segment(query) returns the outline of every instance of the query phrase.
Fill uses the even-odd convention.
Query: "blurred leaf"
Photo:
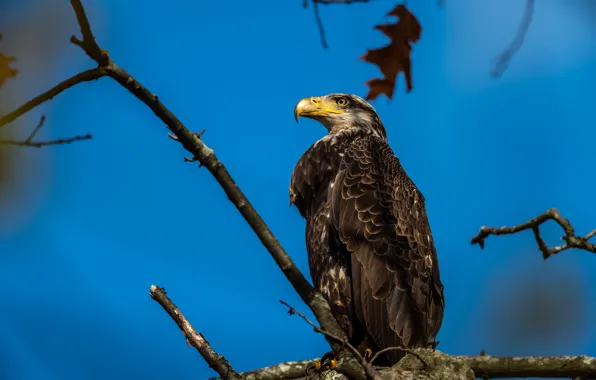
[[[559,354],[548,350],[553,347],[562,347],[567,344],[576,346],[586,327],[587,304],[589,297],[582,275],[581,269],[560,260],[544,261],[536,259],[526,263],[518,263],[519,267],[495,275],[494,286],[487,294],[486,316],[480,319],[487,329],[485,348],[492,354],[522,355],[531,353],[536,354]]]
[[[0,87],[2,87],[6,79],[10,78],[14,78],[17,74],[18,71],[15,69],[10,67],[11,63],[17,60],[15,57],[4,55],[0,50]],[[0,32],[0,42],[2,39],[2,35]]]
[[[410,55],[412,48],[410,43],[415,43],[420,39],[422,27],[414,15],[405,6],[401,4],[388,13],[389,16],[394,16],[398,17],[397,23],[376,25],[375,28],[381,31],[391,40],[390,44],[384,47],[376,49],[369,49],[360,59],[378,66],[384,78],[375,78],[365,82],[369,87],[369,91],[366,97],[369,100],[375,100],[380,94],[384,94],[391,100],[396,84],[397,75],[402,71],[404,74],[408,93],[412,90],[411,63]]]

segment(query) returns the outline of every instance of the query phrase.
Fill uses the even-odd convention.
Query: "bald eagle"
[[[291,202],[306,220],[306,239],[310,272],[315,288],[325,297],[351,344],[366,356],[388,347],[416,348],[436,346],[435,338],[441,326],[444,312],[444,297],[435,247],[426,211],[424,197],[402,167],[389,145],[383,124],[372,106],[358,96],[340,93],[302,99],[295,107],[295,118],[304,117],[318,120],[329,132],[302,155],[293,172],[289,189]],[[375,364],[392,365],[404,355],[403,351],[392,350],[383,354]]]

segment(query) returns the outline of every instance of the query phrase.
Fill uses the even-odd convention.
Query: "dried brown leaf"
[[[0,52],[0,87],[2,87],[6,79],[10,78],[14,78],[17,74],[17,70],[10,67],[10,64],[14,62],[16,59],[15,57],[7,56]],[[2,34],[0,34],[0,42],[2,39]]]
[[[413,14],[403,4],[399,4],[387,14],[390,16],[394,16],[398,17],[398,22],[391,24],[384,24],[376,25],[375,28],[383,33],[391,40],[389,45],[376,49],[369,49],[360,59],[378,66],[384,78],[375,78],[365,82],[369,88],[367,96],[367,100],[375,100],[380,94],[384,94],[391,100],[395,89],[397,75],[403,71],[406,82],[406,88],[408,92],[412,90],[411,62],[410,55],[412,48],[411,43],[415,43],[420,39],[422,28],[419,22]]]

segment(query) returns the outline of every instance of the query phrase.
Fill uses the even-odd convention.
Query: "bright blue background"
[[[163,287],[195,326],[240,372],[282,361],[319,357],[329,347],[298,317],[288,317],[280,299],[307,311],[262,245],[207,171],[182,161],[185,151],[166,137],[166,128],[145,106],[108,78],[73,88],[0,132],[26,135],[43,112],[49,117],[40,139],[92,133],[94,140],[40,150],[11,148],[11,159],[17,164],[11,187],[0,188],[0,379],[197,379],[215,375],[194,349],[186,345],[180,331],[148,293],[152,283]],[[553,0],[539,2],[528,38],[501,80],[489,79],[490,62],[513,37],[525,6],[521,0],[453,0],[443,9],[431,1],[411,1],[408,5],[423,25],[423,37],[413,51],[414,91],[406,95],[402,78],[392,103],[381,98],[374,104],[386,125],[391,145],[425,196],[440,259],[447,304],[439,349],[453,354],[475,354],[484,348],[491,354],[596,354],[595,330],[596,258],[588,253],[569,251],[543,262],[530,232],[509,237],[489,238],[484,251],[468,243],[481,225],[516,224],[555,206],[573,222],[580,235],[596,226],[593,201],[596,86],[596,44],[587,0],[566,4]],[[302,270],[307,272],[303,219],[287,204],[290,173],[301,154],[325,132],[313,121],[293,122],[292,110],[299,98],[333,92],[367,93],[363,82],[379,74],[376,68],[357,59],[367,48],[382,46],[386,38],[372,29],[396,3],[382,0],[367,4],[321,7],[330,49],[322,50],[312,11],[301,7],[302,1],[111,1],[86,0],[85,4],[98,41],[116,61],[159,97],[192,131],[207,128],[205,139]],[[78,29],[68,2],[30,1],[4,8],[0,24],[34,31],[18,42],[5,32],[2,49],[19,57],[20,77],[1,89],[6,111],[74,73],[94,66],[67,38]],[[26,49],[50,34],[56,49],[51,59]],[[552,225],[544,229],[547,240],[555,245],[563,232]]]

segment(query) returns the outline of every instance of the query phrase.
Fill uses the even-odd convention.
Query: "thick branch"
[[[34,98],[24,104],[13,111],[1,117],[0,118],[0,128],[9,123],[15,120],[19,117],[43,103],[51,99],[62,92],[80,83],[89,81],[96,80],[106,75],[106,72],[100,68],[94,68],[96,69],[87,70],[77,74],[72,77],[61,82],[49,90]]]
[[[481,227],[480,232],[470,240],[472,244],[478,244],[483,250],[486,237],[493,235],[503,235],[514,234],[525,230],[532,229],[539,248],[543,254],[544,260],[564,250],[572,248],[582,249],[596,254],[596,245],[587,241],[592,238],[596,233],[596,229],[582,237],[576,235],[573,227],[569,221],[561,216],[556,208],[551,208],[544,213],[524,223],[509,227],[505,227],[493,228],[485,226]],[[554,220],[564,231],[565,235],[561,238],[566,244],[549,248],[544,241],[540,233],[540,225],[549,220]]]
[[[414,371],[409,378],[413,380],[470,380],[474,378],[526,378],[530,377],[545,378],[567,378],[596,379],[596,358],[583,356],[539,357],[497,357],[485,355],[473,356],[451,356],[435,350],[423,349],[415,349],[415,353],[424,359],[428,366],[424,367],[417,358],[410,354],[405,357],[392,368],[377,368],[383,379],[393,379],[406,371]],[[290,362],[242,373],[246,380],[265,380],[284,379],[319,380],[318,374],[307,371],[318,359],[295,362]],[[322,375],[321,380],[346,380],[346,378],[331,371]],[[219,380],[214,378],[208,380]]]
[[[287,379],[285,380],[302,378],[306,376],[311,372],[310,370],[322,358],[315,358],[317,359],[298,361],[293,361],[280,363],[275,365],[263,368],[241,373],[245,380],[272,380]],[[217,380],[221,378],[211,378],[207,380]]]
[[[104,66],[108,64],[110,59],[108,53],[102,50],[96,42],[83,6],[80,0],[71,0],[71,5],[75,13],[83,39],[82,41],[74,36],[70,39],[72,43],[82,48],[88,56],[97,62],[100,66]]]
[[[460,357],[474,372],[477,378],[526,378],[530,377],[547,378],[569,378],[596,379],[596,358],[584,356],[538,357],[497,357],[485,355],[479,356],[466,356]]]
[[[243,378],[234,370],[226,359],[214,351],[202,334],[198,333],[166,294],[165,290],[153,284],[150,288],[150,296],[161,305],[164,309],[176,323],[187,339],[188,344],[194,346],[209,365],[213,369],[225,380],[242,380]]]
[[[107,52],[99,47],[89,30],[89,24],[80,0],[71,0],[74,9],[83,34],[83,41],[72,36],[71,41],[82,48],[89,57],[93,59],[106,71],[108,75],[119,83],[150,108],[154,113],[178,139],[184,148],[190,152],[196,160],[208,169],[221,186],[230,200],[237,208],[267,249],[285,275],[306,304],[310,307],[322,327],[328,332],[345,338],[345,334],[331,313],[329,306],[322,296],[315,291],[302,274],[263,220],[237,185],[223,164],[216,156],[213,150],[187,128],[183,124],[166,106],[162,104],[156,95],[150,92],[139,82],[123,69],[117,66],[110,58]],[[356,370],[349,364],[353,362],[353,356],[337,344],[332,344],[334,351],[338,352],[340,357],[342,370],[353,371],[354,378],[358,378]]]

